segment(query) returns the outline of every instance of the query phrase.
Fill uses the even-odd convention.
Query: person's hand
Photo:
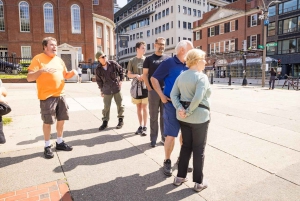
[[[168,102],[169,101],[171,101],[171,99],[164,95],[161,97],[161,100],[164,104]]]
[[[140,81],[144,81],[143,80],[142,76],[138,75],[136,78]]]
[[[181,108],[178,110],[179,117],[180,116],[182,118],[186,118],[186,113],[185,109]]]
[[[121,88],[122,82],[122,81],[119,81],[119,85]]]
[[[43,68],[43,72],[47,73],[51,73],[52,74],[56,72],[57,70],[53,68]]]
[[[104,97],[104,93],[101,92],[100,95],[102,97]]]
[[[148,93],[149,92],[153,90],[152,88],[147,86]]]
[[[73,69],[72,71],[74,72],[74,75],[78,75],[78,74],[77,70]]]

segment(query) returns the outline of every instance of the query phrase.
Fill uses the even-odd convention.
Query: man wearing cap
[[[102,118],[103,124],[99,128],[100,131],[108,127],[108,122],[110,118],[110,111],[111,101],[113,97],[117,105],[118,117],[119,121],[116,127],[118,129],[122,128],[123,124],[123,119],[124,107],[122,104],[122,96],[121,91],[120,93],[123,77],[123,70],[121,66],[116,62],[112,60],[108,60],[105,54],[101,51],[96,53],[96,59],[100,62],[96,70],[96,80],[100,90],[101,96],[103,99],[104,104],[104,108],[102,112],[103,117]]]

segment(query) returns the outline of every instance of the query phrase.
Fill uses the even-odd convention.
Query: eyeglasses
[[[165,44],[163,43],[155,43],[160,46],[165,46]]]
[[[101,56],[101,58],[105,58],[107,56],[105,55],[103,56]]]

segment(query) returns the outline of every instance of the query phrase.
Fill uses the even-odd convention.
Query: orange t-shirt
[[[49,56],[43,53],[36,55],[32,60],[30,66],[29,65],[28,70],[36,71],[43,68],[55,68],[57,72],[53,73],[50,73],[44,72],[40,75],[36,81],[37,85],[38,95],[38,99],[43,100],[44,100],[50,97],[58,97],[64,94],[64,91],[65,79],[72,77],[74,74],[74,72],[67,72],[66,66],[65,65],[62,59],[56,56],[52,57]]]

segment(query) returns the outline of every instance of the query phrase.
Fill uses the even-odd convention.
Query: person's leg
[[[0,144],[5,144],[6,142],[5,135],[4,137],[3,127],[2,116],[0,116]]]
[[[142,104],[140,103],[138,104],[136,104],[137,109],[137,113],[139,122],[139,125],[142,126],[142,119],[143,121],[142,116]]]
[[[123,116],[124,110],[124,105],[122,105],[122,100],[123,100],[121,92],[116,93],[114,95],[114,99],[116,103],[118,112],[118,116],[117,116],[120,120],[120,118],[122,119],[125,117]]]
[[[180,122],[182,139],[183,139],[181,148],[180,153],[180,159],[178,165],[178,172],[177,177],[186,178],[188,167],[188,166],[192,151],[192,145],[193,139],[192,134],[192,130],[189,124],[184,122]]]
[[[151,142],[156,144],[157,139],[158,135],[158,111],[160,100],[159,96],[158,95],[155,91],[156,90],[152,90],[148,92],[149,109],[150,121],[150,140]]]
[[[141,105],[141,109],[143,114],[143,125],[145,128],[147,124],[148,112],[148,104],[146,103],[147,104],[142,103]]]
[[[161,137],[161,141],[163,141],[164,143],[165,139],[165,135],[164,126],[165,128],[164,121],[164,116],[163,118],[164,112],[164,105],[161,100],[162,99],[159,99],[159,103],[160,117],[160,127]]]
[[[271,89],[271,81],[272,81],[270,76],[269,85],[269,89]]]
[[[171,154],[173,150],[175,142],[175,137],[171,136],[166,136],[165,139],[164,147],[165,151],[165,157],[166,161],[168,159],[170,159]]]
[[[197,124],[193,124],[192,129],[192,134],[193,142],[192,140],[193,158],[194,169],[193,174],[193,181],[199,184],[201,184],[203,181],[203,172],[204,162],[205,154],[204,156],[206,143],[207,138],[207,134],[209,122],[204,122],[206,123]]]
[[[102,121],[109,121],[110,117],[110,112],[111,102],[113,95],[104,95],[103,100],[104,105],[104,109],[102,111]]]
[[[272,80],[272,89],[274,89],[275,81],[275,76]]]
[[[59,137],[62,138],[63,136],[63,132],[64,124],[64,120],[60,121],[57,121],[56,125],[57,135],[58,139]]]

